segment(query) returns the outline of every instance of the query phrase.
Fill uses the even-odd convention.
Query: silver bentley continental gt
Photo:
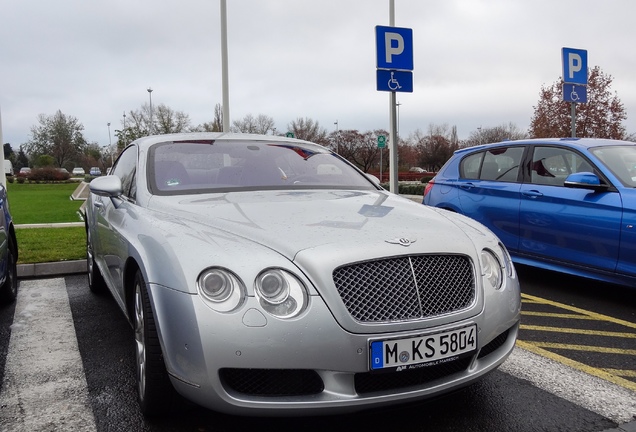
[[[424,399],[466,386],[497,368],[513,350],[518,331],[521,296],[517,276],[505,247],[487,228],[461,215],[425,206],[383,190],[377,181],[323,146],[284,137],[215,133],[195,133],[144,137],[124,148],[109,175],[92,180],[86,211],[88,276],[91,291],[110,291],[135,330],[137,389],[141,411],[148,416],[163,413],[177,394],[214,411],[245,415],[295,415],[340,413]]]

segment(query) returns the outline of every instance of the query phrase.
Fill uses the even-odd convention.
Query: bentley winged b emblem
[[[401,238],[397,238],[389,240],[384,240],[388,243],[401,245],[407,247],[416,242],[416,239],[410,239],[403,237]]]

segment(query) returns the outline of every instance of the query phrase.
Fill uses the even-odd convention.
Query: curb
[[[19,264],[17,266],[17,275],[18,279],[25,278],[33,278],[64,275],[86,273],[87,269],[87,264],[85,259],[83,260],[79,260],[43,263]]]

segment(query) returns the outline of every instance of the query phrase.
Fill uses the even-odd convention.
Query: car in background
[[[504,243],[515,262],[623,285],[636,286],[636,143],[616,140],[583,138],[510,141],[467,148],[456,151],[425,189],[423,203],[468,216],[490,228]]]
[[[8,176],[13,176],[14,174],[14,170],[12,162],[9,160],[5,159],[4,162],[5,175]]]
[[[81,167],[75,167],[74,169],[73,167],[72,174],[75,176],[81,176],[85,175],[85,170]]]
[[[109,175],[92,180],[86,210],[88,280],[91,291],[109,290],[134,329],[137,390],[141,410],[145,415],[162,414],[175,391],[195,403],[220,412],[256,415],[320,414],[368,409],[432,397],[466,386],[497,368],[513,350],[519,326],[520,300],[519,282],[506,249],[489,230],[469,218],[424,206],[384,190],[378,182],[329,149],[309,142],[285,137],[218,133],[194,133],[143,137],[123,149]]]
[[[18,245],[12,218],[9,209],[7,191],[4,187],[0,185],[0,304],[13,302],[16,298],[18,290],[17,270],[18,250]]]
[[[30,167],[21,167],[19,173],[21,175],[27,175],[32,172]]]
[[[89,175],[94,176],[101,176],[101,169],[98,167],[91,167],[89,171]]]

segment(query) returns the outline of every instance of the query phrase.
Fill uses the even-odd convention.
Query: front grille
[[[323,381],[315,371],[311,370],[281,369],[249,369],[225,368],[220,370],[220,376],[222,381],[225,386],[237,392],[249,395],[274,397],[277,396],[297,396],[317,394],[321,393],[324,389]]]
[[[472,358],[470,356],[434,365],[400,372],[378,373],[372,373],[368,372],[355,374],[354,382],[356,392],[360,394],[397,389],[414,386],[420,386],[431,381],[449,376],[466,370],[470,364]]]
[[[458,255],[414,255],[357,263],[337,268],[333,273],[333,280],[346,307],[353,318],[360,322],[386,322],[400,320],[413,320],[440,315],[461,310],[470,306],[475,298],[475,284],[473,270],[470,260],[466,256]]]

